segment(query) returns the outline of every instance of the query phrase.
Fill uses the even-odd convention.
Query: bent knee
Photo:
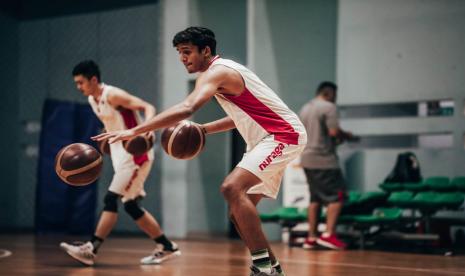
[[[233,197],[238,195],[239,191],[236,185],[234,185],[234,183],[225,181],[221,186],[220,191],[221,193],[227,200],[233,198]]]

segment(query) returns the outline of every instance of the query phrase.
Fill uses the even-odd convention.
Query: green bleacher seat
[[[387,197],[389,195],[385,192],[381,191],[369,191],[371,192],[366,192],[360,195],[358,199],[359,204],[375,202],[383,203]]]
[[[395,206],[404,207],[409,207],[412,199],[413,199],[414,193],[410,191],[402,191],[400,192],[395,192],[391,193],[387,200],[388,202],[389,203]]]
[[[431,190],[438,191],[453,191],[457,188],[451,183],[449,178],[444,176],[436,176],[434,177],[430,177],[426,179],[425,178],[424,184],[428,186]]]
[[[435,201],[441,208],[453,209],[454,210],[460,207],[463,203],[465,198],[464,194],[457,192],[452,192],[448,193],[440,193],[436,196]]]
[[[280,217],[281,220],[296,221],[303,221],[307,220],[307,208],[300,210],[298,209],[296,213],[293,207],[293,209],[292,210],[288,210],[281,213],[279,217]]]
[[[411,206],[415,208],[422,209],[436,210],[442,207],[440,205],[437,201],[437,197],[439,193],[432,191],[428,191],[426,192],[421,192],[415,195],[413,199],[411,201]]]
[[[361,194],[360,192],[350,191],[348,193],[347,191],[347,196],[344,201],[343,204],[342,214],[351,214],[358,211],[358,199],[360,198]]]
[[[390,192],[399,191],[403,190],[403,187],[401,183],[380,183],[379,186],[383,191]]]
[[[261,220],[266,222],[267,221],[277,221],[279,219],[279,215],[276,209],[275,211],[274,211],[270,213],[260,213],[259,216]]]
[[[286,220],[295,221],[303,221],[307,219],[307,209],[300,210],[296,207],[282,207],[277,209],[270,213],[263,213],[259,214],[261,220],[265,222],[272,221]]]
[[[356,203],[360,197],[361,195],[361,193],[359,192],[351,191],[350,190],[347,194],[346,202],[349,204]]]
[[[372,215],[355,215],[353,218],[354,221],[360,223],[368,223],[373,224],[389,222],[397,221],[402,215],[402,209],[398,208],[379,208],[375,209]]]
[[[415,196],[411,201],[413,207],[421,209],[426,210],[434,211],[442,209],[450,209],[455,210],[460,207],[463,203],[465,199],[465,195],[461,193],[457,192],[439,192],[429,191],[427,192],[421,192],[415,195]]]
[[[456,178],[452,179],[451,184],[455,186],[457,190],[464,192],[465,192],[465,176],[462,176],[458,177],[454,177]]]
[[[371,214],[374,209],[378,207],[382,207],[385,206],[386,200],[389,194],[383,191],[369,191],[371,192],[366,192],[360,195],[360,196],[357,201],[357,208],[356,212],[352,212],[355,214],[355,213],[360,214]]]
[[[429,186],[427,185],[423,182],[418,182],[416,183],[412,182],[402,183],[404,190],[415,192],[424,191],[429,189]]]

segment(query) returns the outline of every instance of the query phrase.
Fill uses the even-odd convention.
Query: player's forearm
[[[150,105],[149,105],[144,108],[144,113],[145,121],[146,121],[152,118],[156,115],[156,110],[154,106]]]
[[[226,117],[221,119],[208,123],[202,125],[203,128],[206,133],[209,134],[227,131],[236,128],[236,127],[234,123],[230,117]]]
[[[189,107],[185,105],[181,104],[176,104],[178,105],[173,106],[166,110],[151,118],[147,120],[143,123],[132,129],[136,135],[142,134],[150,131],[154,131],[159,129],[168,127],[182,120],[189,118],[193,114],[193,110]]]

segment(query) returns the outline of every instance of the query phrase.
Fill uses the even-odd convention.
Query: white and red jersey
[[[120,90],[119,88],[108,85],[102,83],[103,89],[99,102],[97,102],[93,96],[89,96],[88,100],[94,112],[104,125],[106,131],[114,131],[132,128],[140,124],[141,120],[140,114],[138,112],[120,107],[116,108],[109,104],[108,99],[108,94],[112,91]],[[145,154],[138,156],[134,156],[128,153],[124,148],[121,142],[117,142],[110,145],[112,163],[115,171],[132,167],[135,165],[140,166],[147,161],[153,159],[153,148]]]
[[[244,66],[231,60],[219,58],[217,55],[211,62],[210,68],[217,65],[222,65],[235,70],[241,75],[244,81],[245,88],[241,95],[236,96],[218,93],[214,96],[228,115],[234,122],[238,130],[246,142],[249,150],[251,149],[265,137],[269,135],[273,135],[275,141],[293,145],[298,145],[305,144],[307,139],[305,128],[296,114],[277,96],[275,92],[259,79],[257,75]]]

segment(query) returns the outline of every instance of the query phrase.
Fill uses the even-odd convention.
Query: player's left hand
[[[136,136],[137,136],[132,129],[128,129],[128,130],[115,131],[104,133],[91,137],[91,139],[96,141],[100,141],[108,139],[108,142],[111,144],[120,141],[128,140]]]

